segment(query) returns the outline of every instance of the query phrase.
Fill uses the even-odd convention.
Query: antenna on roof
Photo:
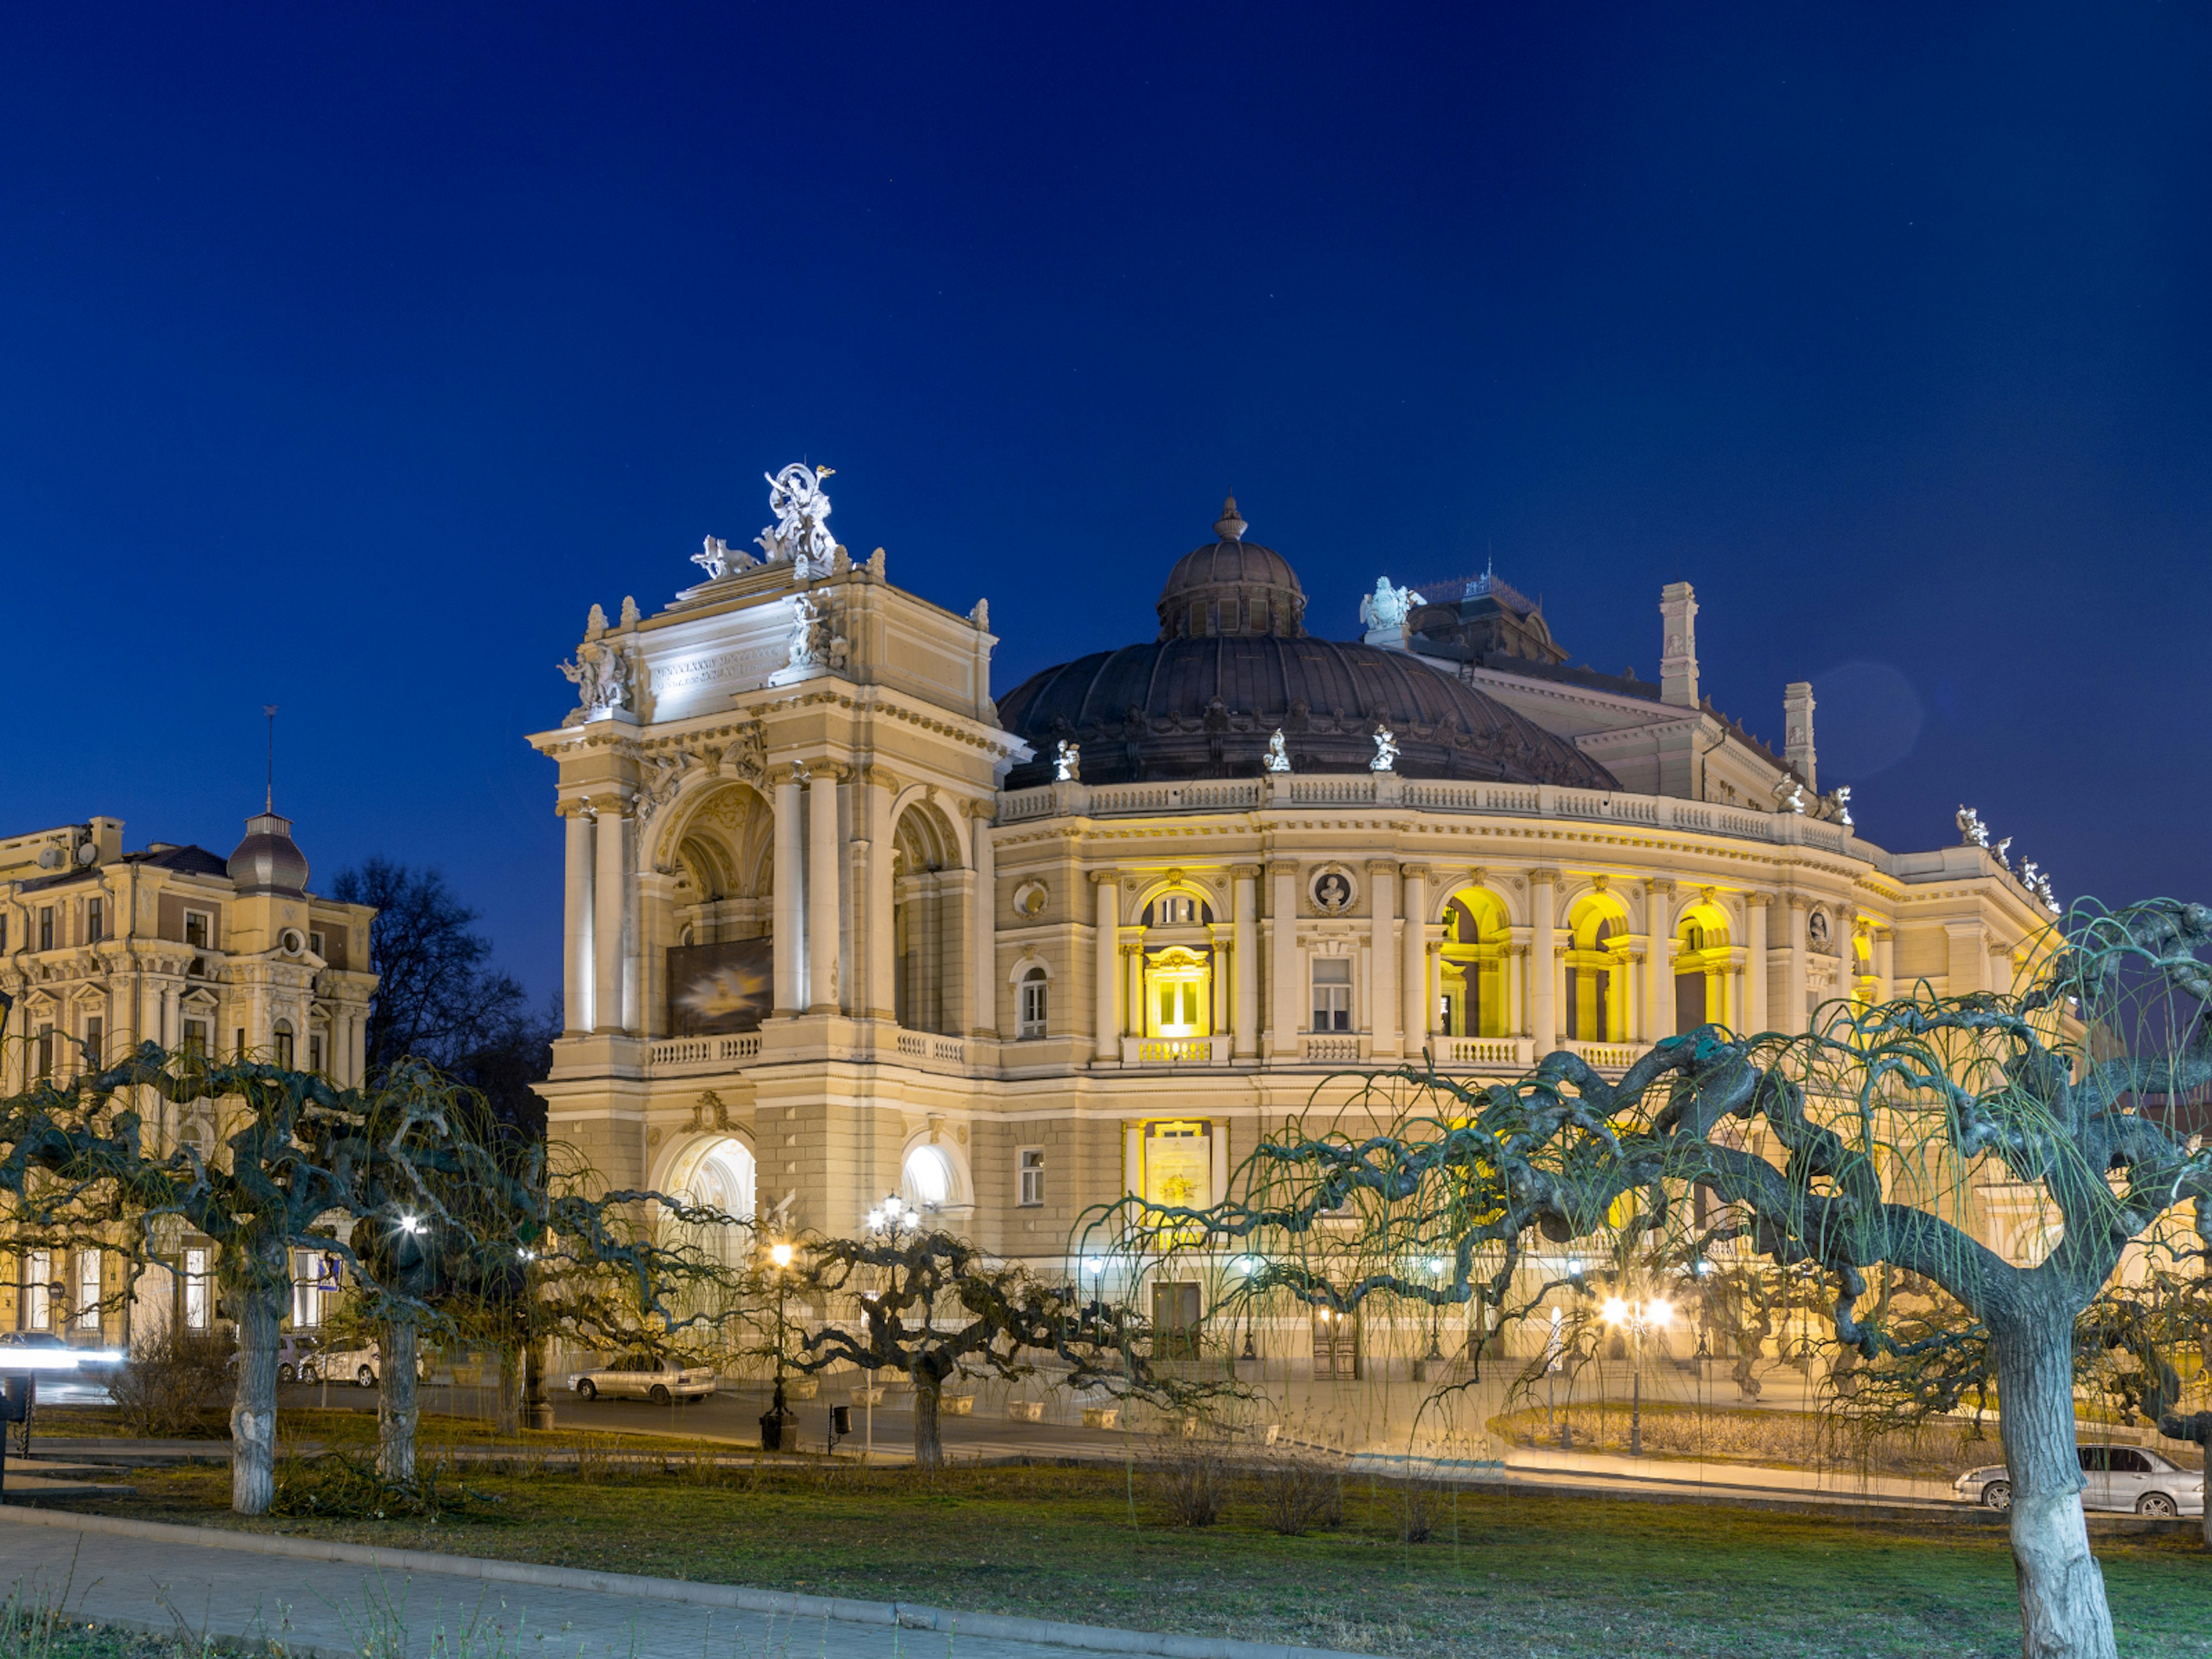
[[[276,705],[264,705],[264,710],[267,721],[267,769],[264,813],[273,814],[273,761],[274,721],[277,708]]]

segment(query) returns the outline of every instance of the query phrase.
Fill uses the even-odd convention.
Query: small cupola
[[[1243,538],[1248,525],[1231,495],[1214,527],[1217,540],[1186,554],[1171,569],[1158,604],[1161,641],[1218,636],[1304,638],[1303,618],[1306,600],[1298,580],[1285,559],[1273,550]]]
[[[290,835],[291,821],[269,810],[246,820],[246,835],[229,857],[227,871],[239,895],[274,894],[303,898],[310,866]]]

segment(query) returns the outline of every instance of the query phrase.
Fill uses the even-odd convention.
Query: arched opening
[[[1570,912],[1564,990],[1565,1036],[1571,1040],[1623,1042],[1626,1034],[1628,918],[1620,902],[1600,890],[1579,898]]]
[[[1507,966],[1510,952],[1510,927],[1502,900],[1483,887],[1462,888],[1449,899],[1443,913],[1444,937],[1440,951],[1440,1030],[1451,1036],[1504,1036],[1512,1029]]]
[[[665,902],[668,907],[660,937],[667,940],[665,1030],[675,1036],[702,1036],[755,1030],[771,1010],[773,969],[773,811],[766,799],[749,785],[732,782],[702,797],[674,832],[661,866],[673,877]]]
[[[277,1066],[289,1069],[294,1066],[295,1046],[295,1033],[289,1020],[280,1019],[275,1023],[272,1033],[273,1061]]]
[[[908,1203],[926,1212],[937,1212],[951,1206],[957,1200],[958,1187],[956,1170],[946,1151],[935,1144],[922,1144],[910,1150],[902,1163],[901,1182],[902,1197]]]
[[[756,1214],[757,1164],[752,1152],[744,1142],[732,1136],[709,1141],[696,1153],[678,1188],[678,1195],[690,1203],[720,1211],[748,1224]],[[718,1262],[732,1267],[744,1265],[750,1250],[750,1228],[716,1224],[701,1224],[684,1228],[687,1241]]]
[[[1854,930],[1851,939],[1851,999],[1862,1006],[1871,1006],[1882,998],[1881,982],[1875,971],[1873,935],[1868,928],[1863,926]]]
[[[951,1034],[959,957],[959,907],[948,873],[961,867],[957,845],[951,823],[935,805],[916,799],[900,812],[893,834],[894,1010],[897,1023],[905,1029]]]
[[[1716,905],[1707,902],[1692,906],[1682,915],[1675,930],[1676,950],[1674,960],[1675,1032],[1686,1033],[1705,1024],[1727,1024],[1730,1016],[1728,1002],[1728,979],[1732,963],[1729,936],[1725,915]]]

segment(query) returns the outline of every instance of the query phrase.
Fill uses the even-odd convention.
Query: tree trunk
[[[916,1467],[933,1469],[943,1467],[944,1458],[939,1425],[939,1407],[943,1380],[917,1370],[914,1374],[915,1390],[915,1452]]]
[[[267,1514],[273,1500],[277,1353],[280,1325],[287,1292],[281,1282],[273,1288],[243,1287],[237,1292],[239,1361],[230,1423],[232,1441],[233,1510],[244,1516]]]
[[[1994,1334],[2001,1436],[2011,1481],[2010,1535],[2023,1620],[2023,1659],[2115,1659],[2115,1643],[2101,1571],[2089,1549],[2083,1510],[2073,1394],[2072,1320],[2055,1315]]]
[[[401,1318],[386,1322],[381,1334],[377,1470],[386,1481],[412,1482],[416,1473],[416,1440],[419,1413],[416,1369],[418,1347],[417,1329],[413,1319]]]
[[[495,1408],[495,1433],[501,1437],[520,1437],[522,1413],[523,1369],[520,1354],[514,1347],[501,1347],[499,1352],[499,1372]]]
[[[546,1346],[543,1337],[531,1339],[524,1347],[524,1425],[533,1430],[550,1431],[555,1426],[553,1409],[544,1392]]]

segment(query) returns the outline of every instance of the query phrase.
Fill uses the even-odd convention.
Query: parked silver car
[[[343,1382],[349,1380],[363,1389],[379,1385],[382,1367],[380,1345],[373,1342],[363,1346],[326,1349],[305,1355],[300,1362],[298,1374],[301,1382],[312,1383],[325,1379]],[[418,1352],[416,1368],[418,1381],[428,1376],[428,1359]]]
[[[623,1355],[605,1368],[580,1370],[569,1378],[570,1387],[582,1400],[590,1401],[599,1397],[644,1399],[658,1406],[677,1400],[696,1401],[715,1393],[715,1373],[711,1367],[684,1367],[674,1362],[644,1354]]]
[[[2127,1511],[2157,1517],[2203,1514],[2205,1502],[2205,1474],[2184,1469],[2154,1449],[2123,1445],[2082,1445],[2077,1447],[2085,1486],[2081,1495],[2084,1509]],[[2010,1508],[2013,1486],[2007,1468],[1997,1464],[1970,1470],[1955,1479],[1954,1488],[1963,1497],[1995,1510]]]

